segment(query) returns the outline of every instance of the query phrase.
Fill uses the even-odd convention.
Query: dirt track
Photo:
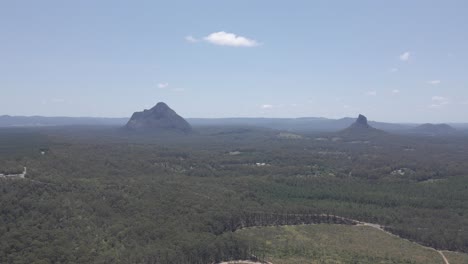
[[[338,218],[343,220],[347,220],[353,222],[358,226],[367,226],[381,231],[391,236],[396,237],[400,239],[403,239],[410,242],[418,245],[424,248],[426,248],[437,252],[442,258],[444,262],[444,264],[450,264],[450,263],[443,253],[443,252],[434,248],[425,246],[394,234],[389,232],[385,230],[383,226],[376,224],[364,222],[353,219],[343,217],[334,215],[328,215],[330,216]],[[220,264],[232,264],[236,263],[251,264],[262,264],[262,263],[263,262],[243,261],[240,260],[238,261],[221,262]],[[268,264],[274,264],[270,262],[268,262],[263,263],[263,264],[267,263]],[[282,225],[285,226],[293,226],[291,225]],[[326,215],[321,215],[324,216],[328,216]],[[262,226],[257,226],[260,227]],[[247,227],[250,228],[252,227]]]

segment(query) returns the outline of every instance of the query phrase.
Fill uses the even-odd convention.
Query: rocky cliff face
[[[161,102],[149,110],[145,110],[141,112],[135,112],[130,119],[126,125],[127,129],[142,131],[155,132],[165,131],[166,132],[175,131],[187,133],[191,131],[192,129],[189,123],[185,119],[180,116],[173,110],[169,106],[162,102]]]
[[[365,137],[373,135],[384,134],[385,134],[385,132],[381,130],[373,128],[373,127],[368,124],[368,120],[365,116],[360,114],[354,123],[352,124],[347,128],[341,131],[340,134],[345,135],[343,136],[361,137]]]
[[[363,115],[360,114],[357,119],[349,128],[354,129],[369,129],[373,128],[368,124],[368,122],[367,118]]]

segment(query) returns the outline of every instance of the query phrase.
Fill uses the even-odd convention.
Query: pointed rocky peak
[[[368,123],[367,117],[361,114],[359,114],[358,118],[356,120],[352,125],[351,127],[364,128],[371,128],[371,127]]]
[[[167,104],[163,102],[161,102],[157,103],[152,109],[151,107],[151,111],[165,111],[172,110]]]
[[[127,123],[126,128],[134,130],[159,132],[160,131],[173,131],[190,132],[191,128],[190,124],[183,118],[180,116],[166,104],[163,102],[158,102],[153,108],[139,112],[135,112]]]
[[[363,125],[367,125],[367,117],[363,116],[365,115],[359,114],[358,119],[357,117],[356,123],[363,124]]]
[[[382,130],[379,130],[374,128],[368,124],[368,120],[365,116],[360,114],[354,123],[349,126],[349,127],[345,129],[340,132],[342,135],[345,135],[353,137],[366,137],[370,135],[376,135],[384,133]]]

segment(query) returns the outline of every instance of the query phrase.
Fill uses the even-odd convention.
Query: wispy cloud
[[[239,36],[235,34],[222,31],[218,32],[215,32],[203,38],[206,41],[212,44],[217,45],[225,46],[240,47],[254,47],[259,45],[259,43],[255,40],[247,38],[248,37]]]
[[[448,98],[441,96],[434,96],[430,99],[432,100],[432,104],[428,107],[433,108],[440,108],[450,103]]]
[[[169,83],[165,82],[163,83],[158,83],[158,85],[157,85],[159,89],[163,89],[167,91],[178,92],[182,92],[186,90],[183,88],[174,87],[170,87]]]
[[[400,92],[400,90],[396,89],[392,90],[392,93],[395,94],[399,94]]]
[[[377,91],[369,91],[365,93],[367,94],[365,95],[370,96],[376,96],[377,95]]]
[[[398,72],[400,70],[397,68],[391,68],[389,71],[392,73]]]
[[[195,43],[203,41],[211,44],[223,46],[238,47],[255,47],[261,45],[260,43],[253,39],[227,32],[223,31],[214,32],[204,37],[200,38],[195,37],[191,35],[187,35],[185,38],[186,42]]]
[[[260,106],[262,107],[260,108],[265,109],[272,109],[274,106],[270,104],[264,104]]]
[[[399,59],[402,61],[407,61],[409,60],[411,55],[409,51],[408,51],[406,52],[405,52],[399,56]]]
[[[431,85],[437,85],[441,83],[441,81],[439,80],[433,80],[426,82]]]
[[[160,83],[158,84],[158,88],[163,89],[168,87],[169,85],[167,82],[165,83]]]
[[[191,35],[189,35],[185,37],[185,39],[186,41],[191,43],[195,43],[200,41],[201,40],[197,39]]]
[[[42,99],[41,102],[42,105],[46,105],[51,103],[53,104],[57,104],[66,103],[67,101],[65,99],[61,98],[53,98],[49,99]]]

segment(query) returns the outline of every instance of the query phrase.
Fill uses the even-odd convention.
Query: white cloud
[[[410,52],[406,51],[408,52],[405,52],[399,56],[399,59],[402,61],[408,61],[410,57],[411,53],[410,55]]]
[[[399,94],[400,92],[400,90],[396,89],[392,90],[392,93],[395,94]]]
[[[441,101],[445,101],[449,100],[445,97],[439,96],[433,96],[432,99],[432,101],[436,101],[440,102]]]
[[[166,88],[170,85],[167,83],[159,83],[158,86],[158,88],[162,89],[165,88]]]
[[[445,97],[441,96],[434,96],[430,99],[432,100],[432,104],[428,107],[433,108],[440,108],[448,104],[449,104],[449,99]]]
[[[439,80],[430,80],[432,81],[428,81],[427,83],[433,85],[437,85],[441,83],[441,81]]]
[[[369,91],[365,94],[368,96],[376,96],[377,95],[377,91]]]
[[[274,106],[270,104],[264,104],[260,106],[262,107],[260,108],[265,109],[272,109]]]
[[[430,106],[429,104],[429,108],[440,108],[443,106],[439,104],[431,104]]]
[[[190,35],[189,35],[185,37],[185,39],[187,42],[194,43],[199,42],[199,40],[194,37]]]
[[[389,71],[393,73],[396,72],[398,72],[399,69],[397,68],[391,68]]]
[[[257,41],[241,36],[236,35],[236,34],[224,32],[225,31],[221,31],[219,32],[211,33],[211,34],[205,37],[204,36],[204,40],[212,44],[225,46],[240,47],[254,47],[260,45]]]

